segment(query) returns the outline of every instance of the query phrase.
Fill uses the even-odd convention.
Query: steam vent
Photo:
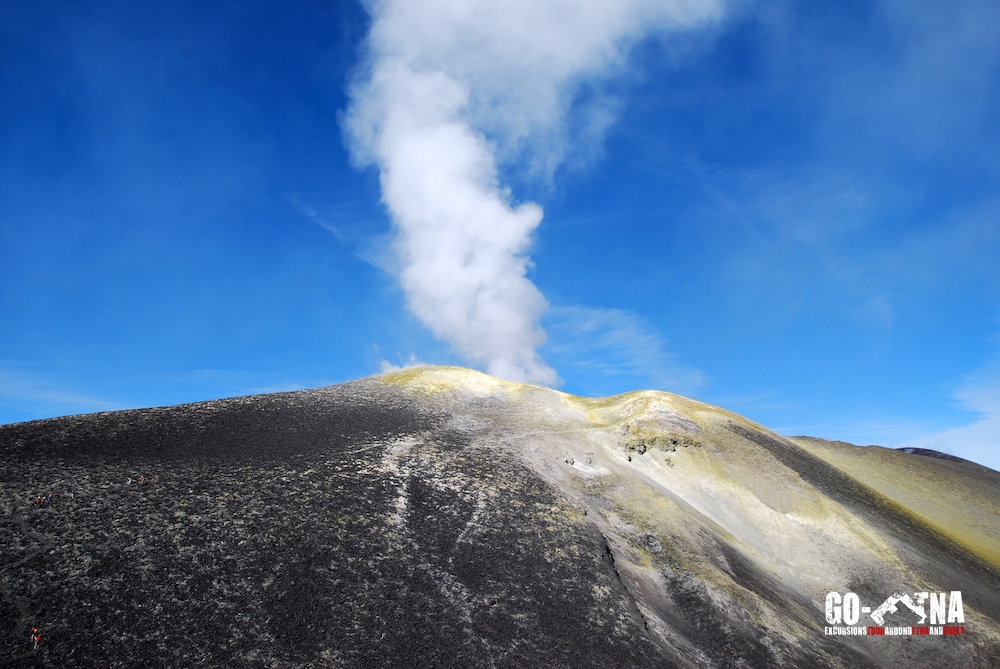
[[[426,367],[320,389],[231,399],[163,408],[85,415],[0,426],[0,667],[569,667],[1000,667],[1000,474],[966,461],[806,438],[785,438],[728,411],[666,393],[643,391],[594,400],[500,380],[462,368]]]

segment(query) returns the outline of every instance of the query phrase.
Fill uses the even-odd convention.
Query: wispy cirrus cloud
[[[309,386],[281,375],[239,370],[207,369],[196,369],[179,374],[162,377],[162,380],[183,385],[192,385],[204,388],[211,388],[211,395],[204,399],[213,399],[217,397],[261,394],[299,390]],[[327,384],[320,382],[309,384],[313,387]]]
[[[1000,471],[1000,361],[996,361],[980,371],[965,377],[954,395],[961,407],[978,415],[978,419],[968,425],[960,426],[908,440],[904,445],[933,449],[959,456]]]
[[[287,199],[298,212],[334,235],[337,240],[351,251],[355,256],[373,266],[391,275],[396,275],[400,270],[399,260],[393,248],[393,240],[392,235],[380,230],[369,218],[370,212],[366,209],[356,205],[340,203],[330,204],[320,204],[300,194],[287,195]]]
[[[0,404],[3,408],[3,413],[15,420],[24,420],[70,414],[115,410],[123,407],[120,403],[113,400],[79,391],[74,383],[45,370],[4,367],[0,367]]]
[[[689,395],[707,384],[707,377],[702,371],[678,362],[668,349],[666,340],[651,323],[639,315],[626,310],[573,306],[557,306],[552,308],[545,321],[550,338],[544,351],[568,379],[590,394],[605,395],[646,387]]]
[[[295,208],[299,212],[321,227],[330,232],[341,242],[347,244],[356,244],[365,240],[373,235],[372,229],[374,226],[366,220],[368,214],[366,210],[359,206],[348,203],[323,204],[300,194],[293,194],[285,197]]]

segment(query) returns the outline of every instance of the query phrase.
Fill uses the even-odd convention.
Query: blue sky
[[[930,446],[1000,468],[1000,96],[1000,6],[987,0],[954,2],[824,1],[706,4],[696,21],[659,30],[632,28],[608,62],[574,70],[556,83],[559,109],[521,136],[510,118],[538,96],[507,92],[493,105],[493,89],[469,79],[472,112],[454,112],[493,151],[498,189],[512,209],[535,202],[545,214],[516,258],[530,258],[526,276],[549,305],[536,325],[548,335],[544,346],[528,345],[568,392],[599,396],[644,387],[669,390],[723,406],[785,434],[805,434],[866,444]],[[491,367],[457,338],[437,332],[403,276],[397,252],[404,217],[379,183],[394,163],[365,156],[352,120],[364,101],[382,100],[363,87],[396,42],[365,42],[374,20],[355,2],[9,2],[0,11],[0,422],[324,385],[357,378],[412,361]],[[482,72],[449,71],[457,82]]]

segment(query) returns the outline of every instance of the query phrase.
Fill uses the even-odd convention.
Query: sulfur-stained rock
[[[666,393],[642,391],[596,400],[503,381],[464,368],[412,369],[327,388],[153,409],[95,414],[0,426],[0,666],[25,667],[792,667],[1000,666],[1000,474],[970,463],[804,438],[785,439],[731,412]],[[962,621],[941,621],[962,635],[848,636],[825,632],[850,625],[828,621],[828,594],[835,593],[840,618],[850,610],[842,596],[852,593],[872,611],[895,593],[928,593],[923,610],[929,615],[941,594],[954,610],[954,592],[960,592]],[[912,630],[920,618],[901,602],[884,625]],[[44,638],[33,652],[28,632],[37,626]],[[876,626],[867,611],[853,627]]]

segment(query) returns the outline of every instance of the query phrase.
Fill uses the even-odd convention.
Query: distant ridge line
[[[931,449],[912,447],[901,447],[894,450],[898,450],[910,454],[936,458],[956,462],[972,463],[970,461],[960,457],[938,451]]]

